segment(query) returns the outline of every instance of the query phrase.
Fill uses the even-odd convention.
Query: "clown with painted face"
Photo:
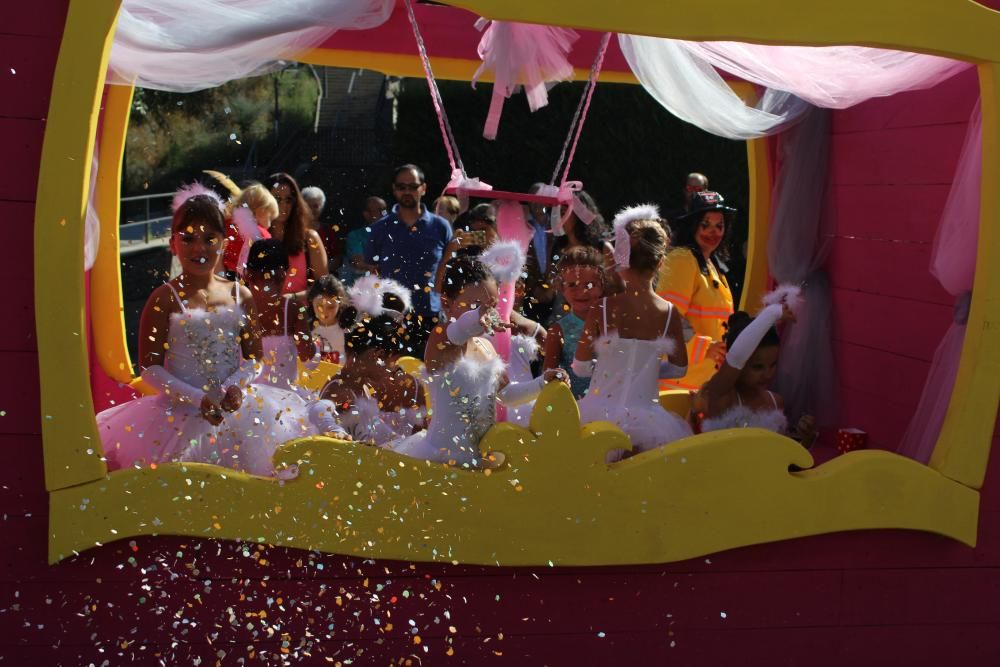
[[[733,297],[722,268],[735,209],[726,206],[723,197],[714,191],[705,191],[693,193],[688,213],[672,222],[671,244],[674,248],[667,256],[659,272],[657,293],[675,305],[693,330],[693,335],[687,343],[689,365],[687,374],[680,378],[662,381],[664,388],[697,389],[712,376],[725,355],[725,324],[734,311]]]

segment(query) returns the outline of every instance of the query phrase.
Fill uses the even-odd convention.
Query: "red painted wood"
[[[4,12],[4,20],[2,32],[6,34],[32,36],[39,36],[61,38],[68,6],[68,0],[36,0],[32,2],[15,2],[5,3]]]
[[[966,122],[953,124],[896,128],[836,135],[831,138],[831,175],[835,184],[933,184],[950,183],[966,129]]]
[[[951,184],[926,184],[916,185],[894,184],[846,184],[836,183],[831,186],[831,205],[836,212],[836,232],[838,236],[866,239],[890,239],[929,243],[933,240]],[[918,273],[921,267],[915,265],[913,273]]]
[[[25,202],[33,202],[36,196],[38,171],[40,166],[41,149],[44,132],[44,122],[40,120],[32,120],[0,118],[0,146],[4,146],[4,156],[6,164],[4,168],[4,178],[0,179],[0,200],[9,200]]]
[[[34,207],[32,203],[4,201],[0,200],[0,219],[3,225],[7,253],[16,252],[19,256],[16,262],[6,257],[0,263],[0,284],[22,286],[33,273]],[[34,294],[30,288],[5,289],[4,298],[4,326],[0,328],[0,351],[34,351],[37,346],[34,317]]]
[[[58,39],[54,37],[43,39],[18,35],[0,34],[0,53],[5,54],[3,66],[0,70],[0,117],[10,118],[41,119],[47,115],[49,102],[49,90],[54,71],[59,45]]]
[[[835,316],[834,341],[867,346],[926,361],[930,360],[937,345],[950,324],[952,313],[952,306],[889,297],[853,290],[833,288],[833,304]]]
[[[891,240],[870,240],[838,236],[832,240],[827,269],[837,280],[837,286],[842,289],[862,291],[878,295],[924,301],[951,306],[955,299],[944,290],[930,272],[931,244]]]
[[[41,432],[40,397],[37,354],[33,352],[0,351],[0,366],[4,374],[4,381],[0,383],[0,410],[5,413],[0,418],[0,433],[13,434],[29,434],[36,435]]]
[[[946,123],[965,123],[978,92],[977,74],[973,68],[930,89],[903,93],[886,98],[876,98],[858,106],[839,111],[834,116],[832,130],[835,134],[869,131],[895,127],[913,127]]]

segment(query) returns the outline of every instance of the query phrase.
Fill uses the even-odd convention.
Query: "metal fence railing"
[[[120,251],[125,254],[140,251],[148,247],[163,245],[169,237],[172,217],[170,213],[170,202],[175,193],[158,193],[154,194],[121,198],[120,218],[122,222],[119,227]]]

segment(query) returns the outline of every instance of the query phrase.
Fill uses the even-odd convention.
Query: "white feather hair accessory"
[[[627,228],[629,223],[639,220],[660,220],[660,212],[656,204],[644,204],[624,208],[616,215],[613,221],[614,239],[614,247],[613,254],[617,268],[628,268],[630,264],[631,242]]]
[[[396,281],[371,275],[367,275],[358,279],[348,290],[351,303],[359,312],[365,313],[372,317],[377,317],[383,314],[388,314],[397,319],[401,319],[404,313],[412,307],[412,303],[410,291]],[[387,293],[398,297],[403,304],[403,310],[399,311],[384,306],[384,297]]]
[[[478,259],[489,269],[499,283],[513,283],[521,276],[525,261],[525,254],[518,243],[514,241],[498,241],[481,253]]]
[[[220,210],[224,210],[225,204],[221,197],[215,192],[206,186],[198,182],[194,182],[182,186],[177,190],[172,200],[171,211],[175,212],[189,199],[196,196],[207,196],[214,201]]]
[[[239,275],[243,275],[246,269],[246,265],[249,257],[250,249],[253,243],[261,239],[262,235],[252,211],[247,206],[241,206],[233,210],[231,217],[239,235],[243,241],[237,262],[236,270]]]
[[[765,307],[771,305],[784,303],[793,313],[797,313],[800,309],[804,302],[801,292],[800,286],[792,284],[782,284],[762,298],[762,302]]]

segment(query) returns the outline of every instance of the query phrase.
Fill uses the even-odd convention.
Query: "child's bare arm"
[[[563,336],[561,327],[557,322],[549,328],[545,341],[543,367],[546,370],[558,367],[563,347]]]

